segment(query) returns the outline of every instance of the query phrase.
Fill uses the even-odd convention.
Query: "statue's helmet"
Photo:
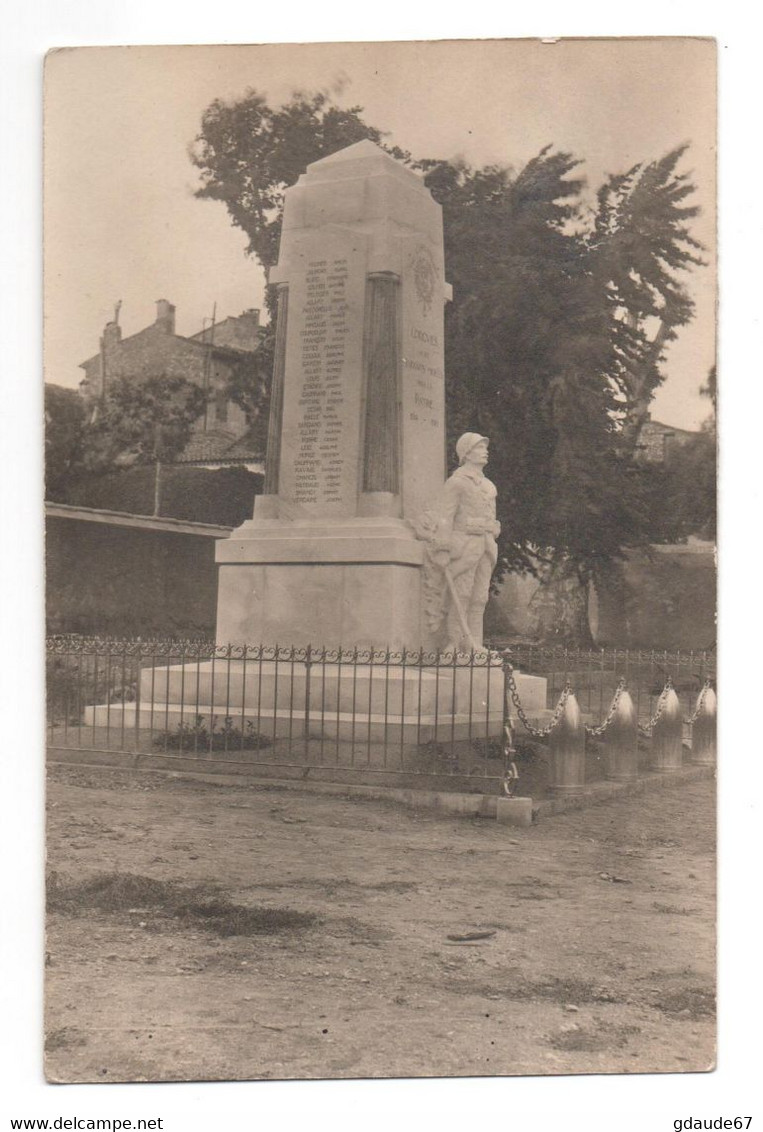
[[[470,451],[483,441],[489,443],[489,438],[472,432],[466,432],[458,440],[456,444],[456,453],[461,464]]]

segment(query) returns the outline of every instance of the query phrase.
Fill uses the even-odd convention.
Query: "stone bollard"
[[[651,769],[660,772],[669,772],[682,768],[682,740],[683,718],[680,703],[675,691],[671,686],[668,690],[660,717],[652,727]]]
[[[709,686],[705,691],[702,700],[697,706],[697,714],[692,727],[691,763],[712,767],[716,764],[717,750],[716,737],[717,703],[716,693]]]
[[[620,696],[616,711],[605,733],[605,744],[607,756],[607,777],[619,781],[632,781],[638,778],[638,725],[636,711],[630,694],[624,689]]]
[[[549,736],[551,755],[551,776],[549,787],[553,793],[563,795],[580,794],[584,791],[585,779],[585,725],[575,696],[571,692],[568,697],[561,717]]]

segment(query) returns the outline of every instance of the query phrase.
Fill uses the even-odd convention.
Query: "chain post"
[[[617,781],[632,781],[638,777],[638,727],[636,710],[629,692],[623,686],[613,702],[614,707],[607,726],[601,730],[606,730],[607,777]]]
[[[585,746],[586,730],[581,712],[576,698],[568,684],[563,694],[562,709],[555,726],[550,732],[549,739],[551,754],[551,779],[549,786],[554,794],[570,795],[583,793],[585,785]]]
[[[716,723],[717,719],[717,699],[716,694],[710,685],[706,683],[699,695],[696,708],[692,718],[691,751],[691,762],[698,765],[715,766],[717,759]]]
[[[697,699],[694,711],[690,717],[684,720],[685,725],[692,726],[699,715],[703,708],[704,700],[708,692],[712,690],[710,678],[706,678],[702,688]]]
[[[682,742],[683,716],[679,699],[671,683],[668,683],[662,693],[662,703],[651,729],[652,746],[651,755],[651,769],[661,772],[669,772],[680,768],[682,764]]]

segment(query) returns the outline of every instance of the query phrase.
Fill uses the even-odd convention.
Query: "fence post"
[[[667,690],[661,714],[652,727],[651,768],[659,772],[667,772],[680,769],[682,765],[682,741],[683,719],[680,702],[674,689],[671,687]]]
[[[712,766],[716,764],[717,753],[716,732],[717,702],[716,695],[712,688],[708,687],[700,693],[700,700],[697,704],[697,714],[692,726],[691,762],[699,765]]]
[[[638,776],[638,725],[636,711],[631,697],[627,690],[622,690],[617,707],[605,735],[605,745],[607,756],[607,778],[622,781],[635,780]]]
[[[571,691],[565,703],[561,716],[549,736],[551,756],[551,779],[549,786],[553,793],[569,795],[583,793],[585,783],[585,725],[575,696]]]

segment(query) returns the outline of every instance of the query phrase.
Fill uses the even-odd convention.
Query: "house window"
[[[220,424],[227,423],[228,419],[228,401],[224,390],[220,390],[215,395],[215,421]]]

